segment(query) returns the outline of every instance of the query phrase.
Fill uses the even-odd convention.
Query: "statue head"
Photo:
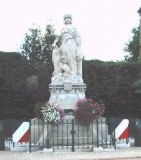
[[[69,14],[65,14],[63,18],[64,18],[64,23],[66,24],[67,23],[66,20],[67,19],[69,18],[70,20],[70,25],[72,21],[72,16]]]
[[[64,17],[64,21],[66,18],[70,18],[72,21],[72,16],[69,14],[65,14]]]

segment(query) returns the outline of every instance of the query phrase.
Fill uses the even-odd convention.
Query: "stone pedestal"
[[[49,85],[50,93],[51,93],[49,101],[51,103],[55,103],[59,105],[61,109],[75,109],[75,105],[78,100],[81,99],[85,98],[85,96],[86,84],[82,83],[73,83],[70,81],[66,81],[61,84],[57,83],[59,84],[52,83]]]

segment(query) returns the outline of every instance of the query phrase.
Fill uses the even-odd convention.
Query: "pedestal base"
[[[49,85],[49,88],[51,93],[49,101],[49,103],[55,103],[59,105],[61,109],[77,109],[75,108],[76,102],[80,99],[86,98],[85,97],[86,84],[82,83],[77,83],[79,84],[75,83],[75,84],[71,82],[67,82],[69,81],[65,82],[61,84],[55,84],[53,83]]]

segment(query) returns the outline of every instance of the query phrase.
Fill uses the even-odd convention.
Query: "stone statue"
[[[56,68],[53,73],[53,78],[52,79],[53,81],[57,80],[60,81],[64,81],[68,79],[69,79],[70,75],[70,69],[68,65],[67,55],[66,57],[65,55],[61,57],[61,59],[56,67]]]
[[[81,38],[78,33],[76,29],[71,25],[72,23],[72,18],[70,14],[66,14],[64,17],[64,22],[65,26],[62,28],[61,33],[61,37],[57,37],[52,46],[53,46],[52,60],[54,65],[54,70],[52,80],[52,82],[60,82],[66,80],[66,79],[74,82],[83,82],[82,77],[82,55],[81,42]],[[60,42],[60,46],[58,48],[57,43]]]
[[[49,85],[49,89],[51,94],[50,96],[49,103],[53,103],[58,104],[61,108],[62,109],[67,109],[72,110],[76,109],[75,105],[78,100],[81,99],[85,98],[85,95],[86,85],[83,81],[82,76],[82,55],[81,38],[76,29],[71,25],[72,23],[72,18],[70,14],[66,14],[64,17],[64,24],[65,24],[61,31],[61,35],[60,36],[56,36],[56,38],[53,44],[52,45],[53,49],[52,54],[52,60],[54,67],[54,69],[51,80],[51,84]]]

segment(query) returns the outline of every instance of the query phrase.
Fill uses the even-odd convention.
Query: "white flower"
[[[51,104],[47,104],[49,105],[48,108],[44,107],[42,107],[42,111],[41,111],[43,115],[43,117],[46,123],[47,122],[53,122],[58,123],[59,120],[60,122],[60,114],[52,103],[52,106]]]

